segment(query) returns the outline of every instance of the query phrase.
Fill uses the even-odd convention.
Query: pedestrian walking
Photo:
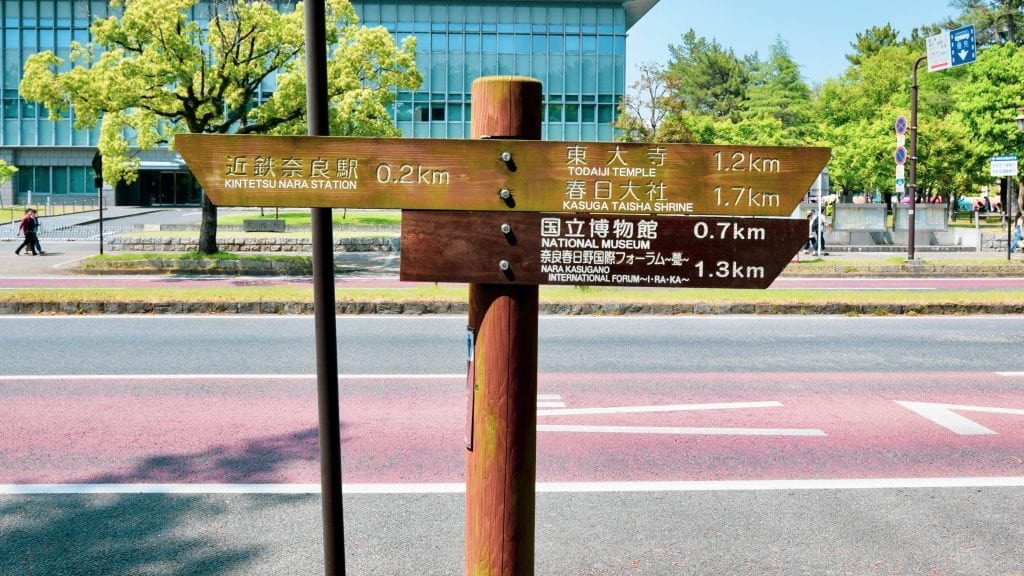
[[[24,248],[29,251],[34,255],[39,255],[35,245],[37,241],[36,232],[38,225],[38,220],[32,216],[33,210],[26,208],[22,220],[20,221],[18,231],[24,236],[24,240],[20,246],[15,250],[15,255],[20,255],[21,250]]]
[[[38,255],[42,255],[46,253],[42,250],[39,238],[40,234],[40,229],[41,227],[39,222],[37,210],[32,208],[31,212],[31,216],[35,224],[34,226],[35,248]]]
[[[1020,246],[1021,240],[1024,239],[1024,213],[1018,213],[1014,224],[1012,241],[1010,247],[1010,252],[1013,253],[1017,251]]]

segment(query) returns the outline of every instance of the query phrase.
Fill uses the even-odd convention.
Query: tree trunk
[[[202,215],[198,251],[203,254],[212,254],[218,251],[216,236],[217,230],[217,207],[212,203],[208,197],[204,196],[202,207]]]

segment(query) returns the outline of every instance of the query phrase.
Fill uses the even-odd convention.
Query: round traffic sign
[[[905,133],[907,129],[907,120],[905,116],[901,115],[897,117],[895,124],[895,131],[897,135],[901,135]]]
[[[903,146],[896,146],[894,154],[894,158],[897,165],[901,165],[905,164],[907,157],[907,149]]]

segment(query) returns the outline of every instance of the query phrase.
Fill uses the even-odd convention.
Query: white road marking
[[[31,381],[54,380],[107,380],[111,381],[126,380],[204,379],[239,380],[286,380],[317,379],[317,374],[276,374],[272,375],[262,374],[146,374],[124,375],[58,375],[0,375],[0,381]],[[420,379],[466,379],[466,374],[338,374],[338,380],[397,380]]]
[[[712,410],[723,410],[776,407],[782,407],[783,403],[776,401],[766,401],[764,402],[744,402],[720,403],[661,405],[582,408],[573,408],[542,410],[538,410],[538,416],[596,415],[607,414],[647,413],[670,412]]]
[[[660,427],[638,426],[606,426],[584,425],[538,425],[536,429],[540,432],[612,433],[629,434],[659,434],[682,435],[732,435],[755,436],[790,436],[823,437],[827,436],[825,432],[815,429],[783,429],[761,428],[726,428],[704,427]]]
[[[680,492],[798,490],[927,489],[952,488],[1024,487],[1024,477],[969,477],[929,478],[809,479],[699,481],[630,481],[608,482],[540,482],[535,485],[536,493]],[[0,484],[0,495],[8,496],[72,494],[84,495],[97,494],[198,494],[320,494],[320,484],[166,484]],[[418,494],[456,494],[465,492],[464,483],[441,483],[397,484],[343,484],[343,494],[353,495]]]
[[[994,435],[996,432],[973,421],[953,411],[961,411],[1018,415],[1024,415],[1024,409],[989,407],[935,403],[903,401],[896,401],[896,403],[943,427],[957,434],[964,435]]]

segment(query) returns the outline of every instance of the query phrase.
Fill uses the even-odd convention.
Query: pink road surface
[[[1024,376],[983,373],[689,373],[681,374],[540,374],[538,481],[652,481],[1024,476],[1024,403],[1020,391]],[[76,483],[315,483],[319,480],[315,383],[313,377],[5,377],[0,380],[0,484]],[[462,482],[464,465],[465,383],[461,377],[355,377],[342,379],[343,471],[347,483],[413,483]],[[961,415],[990,430],[991,434],[961,435],[896,403],[906,401],[999,409],[987,412],[956,410]],[[681,410],[684,404],[755,403],[750,405]],[[551,426],[599,426],[603,429],[555,428]]]

